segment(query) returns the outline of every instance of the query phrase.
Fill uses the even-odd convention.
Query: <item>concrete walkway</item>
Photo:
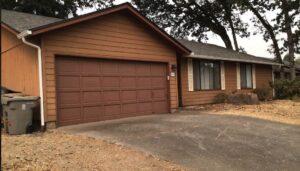
[[[278,123],[246,117],[200,114],[194,112],[187,111],[177,114],[169,114],[140,117],[86,124],[64,127],[57,129],[70,133],[81,134],[114,142],[128,146],[145,152],[180,165],[192,170],[273,170],[299,170],[300,166],[300,126],[295,126]]]

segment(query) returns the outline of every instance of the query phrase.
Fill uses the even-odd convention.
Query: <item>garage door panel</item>
[[[83,121],[81,120],[70,120],[68,121],[59,122],[61,123],[58,125],[62,126],[73,125],[83,123]]]
[[[98,89],[99,91],[101,86],[100,79],[99,77],[83,77],[81,78],[82,80],[81,79],[82,85],[82,89],[85,90],[96,90]]]
[[[97,60],[93,60],[89,61],[82,61],[82,71],[81,73],[83,76],[88,75],[100,75],[100,62],[96,61]]]
[[[152,90],[152,93],[153,97],[152,98],[156,100],[166,100],[166,90],[164,89],[158,89],[156,90]]]
[[[57,85],[58,89],[57,89],[58,91],[63,90],[76,90],[76,91],[80,90],[80,78],[77,76],[57,76]]]
[[[164,82],[166,82],[166,78],[164,77],[154,77],[153,79],[152,77],[151,83],[151,87],[154,88],[165,88],[166,87],[166,83]]]
[[[106,75],[119,75],[119,69],[118,71],[119,66],[118,68],[119,63],[114,61],[103,61],[102,63],[101,61],[100,71],[101,69],[101,74]]]
[[[122,107],[122,114],[126,114],[135,115],[137,112],[137,104],[135,103],[131,103],[133,104],[123,104]]]
[[[123,62],[121,63],[120,63],[118,67],[119,67],[119,71],[120,75],[125,76],[135,76],[136,74],[135,63],[131,62]]]
[[[152,90],[138,90],[138,96],[137,94],[138,100],[139,101],[151,101],[152,99]]]
[[[123,89],[136,89],[136,77],[121,77],[120,80],[120,88]]]
[[[66,125],[120,118],[158,113],[164,113],[168,112],[168,105],[166,71],[167,65],[159,63],[109,60],[100,59],[78,58],[66,57],[60,58],[56,58],[56,65],[60,68],[56,70],[57,102],[59,119],[58,124],[62,126]],[[63,68],[65,64],[67,67]]]
[[[94,106],[90,107],[84,107],[83,110],[83,117],[85,122],[98,121],[100,116],[103,115],[103,108],[100,106]]]
[[[121,100],[123,103],[130,102],[136,102],[137,100],[137,95],[136,91],[122,91],[121,94]]]
[[[146,103],[139,103],[138,105],[138,109],[137,109],[139,114],[152,114],[152,103],[150,102]]]
[[[120,102],[120,92],[118,91],[106,91],[104,92],[103,93],[103,99],[104,101],[109,103],[114,102]]]
[[[59,95],[58,102],[58,106],[65,107],[72,105],[74,106],[75,105],[79,105],[81,104],[81,100],[80,93],[76,92],[63,92],[65,93],[60,93]]]
[[[110,105],[108,106],[104,106],[104,112],[106,116],[111,116],[120,115],[121,113],[121,106],[119,105]]]
[[[151,88],[151,77],[140,77],[138,78],[137,79],[137,88],[140,89],[147,89]]]
[[[61,121],[67,121],[65,122],[72,121],[76,121],[81,120],[81,109],[79,108],[63,108],[58,110],[60,115],[59,117]]]
[[[161,66],[163,65],[157,64],[152,64],[151,67],[151,75],[154,76],[164,76],[168,75],[166,73],[166,67]]]
[[[62,59],[59,63],[56,64],[56,69],[58,73],[63,74],[79,74],[80,72],[80,65],[79,61],[75,60]]]
[[[110,77],[104,76],[106,77],[102,77],[102,86],[104,90],[110,90],[119,89],[120,85],[120,78],[115,76],[114,77]]]
[[[165,101],[155,101],[157,102],[153,102],[153,109],[154,113],[167,113],[168,111],[166,107],[167,106],[167,102]]]
[[[95,91],[93,92],[83,92],[83,103],[86,104],[96,104],[103,103],[101,92]]]
[[[141,63],[139,63],[136,67],[137,76],[150,76],[151,74],[151,64]]]

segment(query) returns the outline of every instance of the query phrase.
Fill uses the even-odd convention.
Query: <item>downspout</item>
[[[26,36],[30,35],[33,33],[29,30],[26,30],[17,35],[18,38],[22,40],[23,43],[37,49],[38,51],[38,67],[39,85],[40,103],[40,110],[41,126],[41,130],[45,130],[44,111],[44,101],[43,84],[42,66],[42,56],[41,47],[35,44],[31,43],[26,40]]]

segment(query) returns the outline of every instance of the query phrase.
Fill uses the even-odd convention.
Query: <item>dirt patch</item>
[[[2,170],[183,170],[182,168],[174,164],[160,160],[149,155],[145,155],[144,153],[135,151],[122,146],[91,138],[77,135],[71,135],[55,131],[51,131],[49,132],[32,134],[28,135],[14,136],[2,135]]]
[[[275,101],[261,102],[260,104],[254,105],[243,105],[223,104],[219,104],[205,105],[189,107],[189,109],[196,110],[206,111],[209,113],[214,114],[218,114],[237,115],[253,117],[263,119],[279,122],[291,124],[300,125],[300,103],[298,102],[293,101],[289,100],[273,100]]]

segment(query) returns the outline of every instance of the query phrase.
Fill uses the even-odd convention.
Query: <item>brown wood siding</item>
[[[169,72],[171,64],[176,64],[176,53],[174,49],[169,47],[167,42],[164,41],[137,20],[125,13],[116,13],[102,18],[98,18],[55,31],[42,35],[42,40],[44,63],[44,72],[46,88],[45,87],[46,99],[46,105],[47,121],[56,121],[56,99],[55,60],[55,56],[60,55],[67,55],[81,57],[86,57],[108,59],[121,59],[139,61],[149,61],[166,62],[169,66]],[[178,106],[177,84],[176,77],[171,77],[169,82],[170,100],[170,105],[172,109],[176,109]]]
[[[206,104],[213,103],[214,101],[214,97],[218,94],[224,92],[228,92],[228,93],[237,91],[237,81],[236,66],[236,62],[225,62],[225,84],[226,88],[223,92],[223,90],[219,90],[197,91],[188,91],[188,83],[187,70],[188,72],[187,63],[187,58],[182,58],[181,61],[181,68],[182,100],[183,106],[188,106],[202,104]],[[270,66],[256,64],[256,80],[257,88],[267,85],[268,87],[268,82],[273,79],[272,78],[272,67]],[[250,92],[253,90],[240,90],[238,91],[246,92]]]
[[[38,77],[37,51],[35,49],[23,44],[21,40],[17,39],[16,35],[13,34],[7,30],[2,27],[1,32],[1,82],[2,86],[6,87],[15,91],[21,92],[26,94],[31,95],[39,96]]]
[[[226,91],[229,92],[236,91],[237,87],[237,76],[236,67],[236,63],[232,62],[225,62],[225,77],[226,81],[225,79]]]
[[[272,81],[272,66],[268,65],[256,65],[256,82],[257,88],[262,87],[270,87],[269,82]]]

